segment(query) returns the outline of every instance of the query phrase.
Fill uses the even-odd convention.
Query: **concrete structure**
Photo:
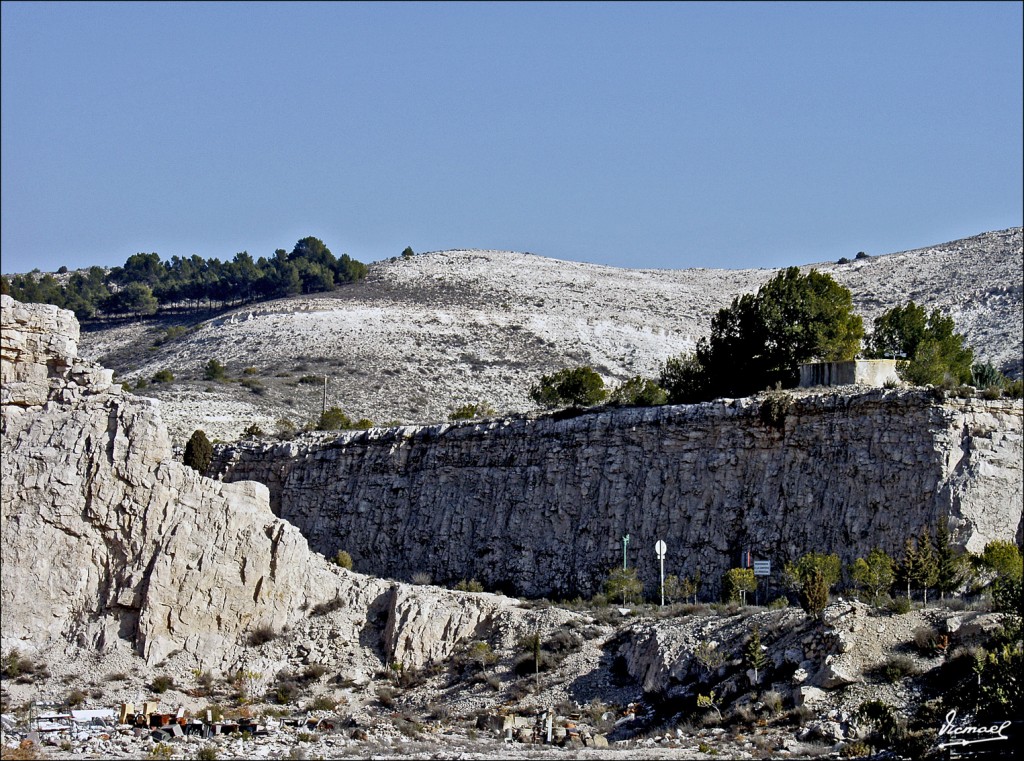
[[[900,379],[896,372],[896,361],[892,359],[878,359],[874,360],[851,360],[847,361],[810,363],[800,365],[800,387],[855,385],[882,387],[889,381],[898,383]]]

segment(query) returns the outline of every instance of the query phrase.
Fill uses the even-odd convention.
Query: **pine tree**
[[[768,660],[765,649],[762,645],[759,626],[755,624],[752,631],[751,637],[746,646],[744,653],[744,661],[747,666],[754,671],[753,683],[757,684],[759,680],[758,675],[759,670],[763,669]]]
[[[952,593],[959,587],[962,577],[962,556],[956,552],[950,541],[950,533],[948,527],[948,520],[946,516],[941,516],[938,522],[935,538],[935,555],[938,568],[937,578],[935,584],[940,593],[940,599],[944,600],[946,592]]]
[[[900,584],[905,584],[907,589],[907,596],[908,602],[911,598],[911,588],[912,584],[917,582],[919,565],[918,552],[913,539],[908,537],[904,542],[903,555],[897,568],[897,579]]]
[[[918,544],[918,573],[917,580],[923,593],[923,603],[927,606],[928,589],[935,585],[938,579],[938,564],[929,529],[925,526]]]

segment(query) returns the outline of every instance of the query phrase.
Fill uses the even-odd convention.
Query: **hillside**
[[[217,438],[234,439],[251,423],[270,433],[282,417],[299,426],[319,414],[323,400],[323,384],[299,381],[305,376],[328,374],[328,406],[338,405],[353,418],[414,423],[443,421],[461,404],[484,402],[503,414],[530,411],[529,387],[543,373],[578,364],[592,365],[610,384],[634,375],[655,375],[665,358],[691,349],[709,330],[712,315],[739,294],[757,290],[776,270],[661,270],[623,269],[551,259],[530,254],[493,251],[445,251],[374,263],[366,280],[330,293],[264,302],[193,325],[164,318],[82,333],[81,354],[116,370],[120,379],[135,383],[166,367],[177,377],[173,384],[152,385],[137,392],[157,398],[174,440],[181,445],[196,426]],[[853,292],[855,305],[868,326],[882,311],[910,299],[951,315],[981,358],[1020,378],[1022,353],[1022,232],[1018,227],[939,245],[848,262],[804,265],[830,274]],[[203,382],[203,367],[213,357],[226,364],[235,383]],[[171,324],[187,324],[191,331],[156,348],[152,347]]]

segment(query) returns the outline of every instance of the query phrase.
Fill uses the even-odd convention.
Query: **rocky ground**
[[[468,646],[444,660],[402,669],[368,657],[357,663],[319,663],[314,659],[329,646],[340,611],[314,617],[269,642],[252,646],[246,678],[216,673],[204,679],[199,663],[180,652],[149,668],[122,643],[102,654],[73,651],[40,653],[19,677],[3,679],[5,757],[98,758],[198,758],[201,751],[222,758],[548,758],[804,758],[849,755],[868,729],[855,715],[862,702],[879,699],[907,718],[941,695],[941,669],[999,624],[996,616],[966,606],[918,608],[902,614],[875,610],[860,603],[836,600],[818,622],[794,607],[778,609],[730,606],[646,606],[633,610],[523,602],[535,616],[499,616],[488,644],[497,658],[493,663],[474,663]],[[166,738],[109,727],[54,734],[26,751],[17,751],[27,734],[32,703],[66,704],[69,698],[82,701],[78,708],[115,707],[122,702],[159,701],[160,711],[183,709],[201,718],[210,707],[229,716],[249,715],[277,725],[266,735]],[[529,668],[518,667],[522,637],[534,625],[544,633],[544,657],[559,661],[537,679]],[[756,623],[768,657],[756,684],[742,661],[743,646]],[[557,745],[522,742],[531,733],[537,713],[553,709]],[[697,658],[701,644],[713,643],[723,655],[721,665],[706,669]],[[949,637],[939,650],[924,648],[922,632]],[[580,740],[561,741],[559,727],[575,724]],[[697,707],[697,693],[715,695],[715,709]],[[524,728],[504,729],[515,720],[503,716],[518,716]],[[305,722],[323,720],[315,729]]]
[[[693,349],[697,340],[709,333],[711,316],[737,295],[753,291],[775,274],[775,270],[633,270],[554,260],[530,254],[469,250],[432,253],[374,263],[366,281],[333,292],[260,303],[216,315],[178,316],[84,329],[81,356],[117,370],[119,380],[149,384],[136,392],[158,398],[174,441],[182,445],[197,426],[211,437],[234,441],[252,423],[271,434],[284,419],[299,427],[319,416],[324,399],[323,376],[328,376],[327,405],[342,407],[353,419],[366,418],[379,424],[443,422],[460,405],[483,402],[504,415],[533,409],[528,390],[541,374],[584,363],[593,367],[612,385],[634,375],[656,376],[664,359]],[[850,289],[868,328],[878,314],[909,299],[952,316],[979,356],[1018,378],[1022,368],[1022,251],[1020,227],[912,251],[804,266],[826,272]],[[203,382],[203,367],[212,358],[228,366],[229,382]],[[161,368],[176,376],[172,384],[147,383]],[[185,328],[185,334],[166,341],[172,327]]]

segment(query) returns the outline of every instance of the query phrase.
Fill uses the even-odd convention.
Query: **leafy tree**
[[[643,589],[635,568],[625,568],[617,567],[610,570],[605,586],[606,594],[611,599],[620,598],[623,605],[641,602]]]
[[[804,610],[813,617],[820,617],[828,603],[830,586],[822,569],[816,567],[811,570],[803,581],[800,590],[800,603]]]
[[[168,369],[164,368],[156,372],[152,377],[152,381],[155,383],[172,383],[175,378],[172,372]]]
[[[157,312],[158,302],[149,286],[138,282],[131,282],[108,299],[106,305],[108,310],[117,313],[133,313],[137,315],[151,315]]]
[[[802,276],[798,268],[792,267],[782,271],[753,294],[745,294],[734,299],[730,307],[720,310],[712,320],[711,335],[698,341],[695,363],[682,368],[690,382],[682,385],[684,392],[702,391],[705,399],[713,395],[746,396],[772,386],[793,387],[799,382],[799,364],[815,359],[829,361],[852,359],[859,351],[863,330],[862,319],[853,313],[851,293],[827,275],[813,270]],[[693,378],[694,371],[704,376]]]
[[[408,245],[402,252],[401,256],[405,259],[411,259],[415,255],[413,249]]]
[[[756,579],[752,568],[731,568],[725,574],[723,580],[723,596],[727,602],[746,602],[746,593],[756,591]]]
[[[595,405],[604,400],[607,394],[601,376],[590,367],[581,366],[574,368],[561,370],[551,375],[544,375],[530,391],[531,398],[540,405],[550,409],[563,406],[582,407]]]
[[[851,576],[855,584],[864,589],[867,597],[873,604],[877,604],[878,599],[891,587],[895,579],[893,559],[886,553],[878,547],[871,549],[866,559],[858,557],[854,562],[851,571]]]
[[[999,540],[994,540],[987,543],[981,556],[981,562],[988,568],[993,571],[999,576],[1005,577],[1017,582],[1021,581],[1024,568],[1021,551],[1015,543]]]
[[[205,366],[204,371],[204,379],[211,381],[224,381],[227,377],[227,368],[215,358],[209,360]]]
[[[927,317],[924,308],[911,301],[902,307],[894,307],[875,319],[873,334],[868,343],[867,355],[871,357],[894,357],[905,361],[897,363],[897,372],[903,380],[918,385],[946,385],[971,383],[973,352],[965,343],[965,337],[955,332],[954,320],[935,309]]]
[[[213,450],[211,443],[201,429],[196,429],[186,444],[183,460],[184,464],[192,468],[201,474],[205,474],[209,467],[212,460]]]
[[[655,406],[665,404],[668,398],[667,393],[653,380],[638,376],[634,376],[616,387],[610,396],[609,400],[611,404],[623,406]]]
[[[794,563],[785,563],[784,572],[788,582],[798,593],[801,605],[812,616],[820,615],[827,603],[831,589],[839,581],[841,574],[841,561],[837,555],[812,552],[802,556]]]
[[[665,360],[660,372],[658,385],[666,391],[668,404],[692,404],[711,398],[708,371],[695,354],[682,354]]]

